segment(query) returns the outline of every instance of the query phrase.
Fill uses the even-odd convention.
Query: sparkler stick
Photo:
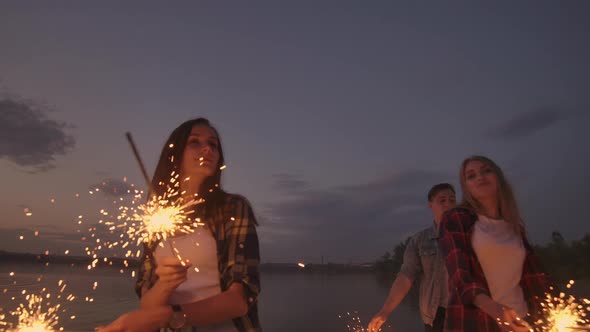
[[[154,193],[151,182],[147,174],[147,172],[143,162],[140,156],[137,148],[130,132],[126,132],[126,137],[131,147],[142,174],[145,180],[148,187],[148,193]],[[169,242],[171,251],[173,255],[178,258],[184,264],[180,258],[178,250],[175,248],[171,240]]]
[[[137,162],[148,187],[148,192],[152,192],[151,189],[151,182],[148,176],[144,165],[137,149],[130,132],[126,132],[126,137],[131,147]]]
[[[130,132],[126,132],[126,137],[129,143],[140,168],[141,172],[148,187],[148,193],[153,193],[152,188],[151,182],[148,175],[144,165],[138,151],[131,134]],[[178,256],[174,253],[175,249],[171,241],[170,242],[170,247],[171,251],[174,256]]]

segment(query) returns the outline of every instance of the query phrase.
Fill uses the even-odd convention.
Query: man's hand
[[[389,314],[386,313],[382,311],[381,311],[375,315],[371,320],[368,326],[368,332],[376,332],[380,331],[381,327],[385,322],[388,318]]]

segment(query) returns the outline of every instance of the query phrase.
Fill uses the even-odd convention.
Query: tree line
[[[549,272],[553,279],[557,282],[561,283],[566,282],[571,279],[577,280],[582,279],[590,279],[590,233],[586,233],[581,239],[567,242],[559,231],[552,232],[551,241],[544,245],[533,245],[535,253],[539,258],[545,270]],[[377,273],[393,276],[399,271],[403,262],[403,257],[409,237],[403,241],[399,243],[389,252],[387,252],[375,262],[375,269]]]

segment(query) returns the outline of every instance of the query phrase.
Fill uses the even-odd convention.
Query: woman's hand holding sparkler
[[[151,308],[163,306],[168,304],[168,300],[173,291],[180,285],[187,280],[187,272],[191,265],[190,264],[182,263],[175,257],[164,257],[158,260],[158,264],[155,270],[156,275],[158,275],[158,279],[152,288],[143,293],[141,299],[141,308]]]
[[[181,284],[187,280],[187,274],[190,264],[183,263],[175,257],[164,257],[158,260],[158,265],[155,270],[155,272],[159,278],[157,282],[165,286],[165,289],[171,292],[175,289]]]
[[[502,332],[524,332],[533,331],[529,324],[518,315],[515,310],[500,305],[498,323]]]
[[[498,303],[489,296],[484,294],[478,294],[474,300],[474,304],[487,314],[495,319],[499,327],[502,332],[526,332],[533,331],[529,324],[518,315],[515,310]]]

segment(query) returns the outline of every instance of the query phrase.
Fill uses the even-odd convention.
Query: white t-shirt
[[[512,225],[502,220],[492,219],[478,214],[478,219],[475,224],[472,236],[472,245],[476,254],[485,276],[489,287],[492,299],[501,304],[514,310],[523,318],[528,311],[522,288],[520,284],[526,252],[521,238],[514,230]]]
[[[169,239],[156,248],[154,255],[157,264],[159,259],[163,257],[175,257],[171,244],[178,251],[180,256],[184,261],[188,260],[191,265],[187,274],[187,280],[177,287],[177,288],[170,297],[169,304],[185,304],[195,302],[221,293],[217,254],[217,245],[214,237],[207,227],[197,227],[192,233]],[[209,326],[197,328],[199,332],[237,332],[236,327],[231,320]],[[190,327],[187,327],[186,331],[191,331]]]

